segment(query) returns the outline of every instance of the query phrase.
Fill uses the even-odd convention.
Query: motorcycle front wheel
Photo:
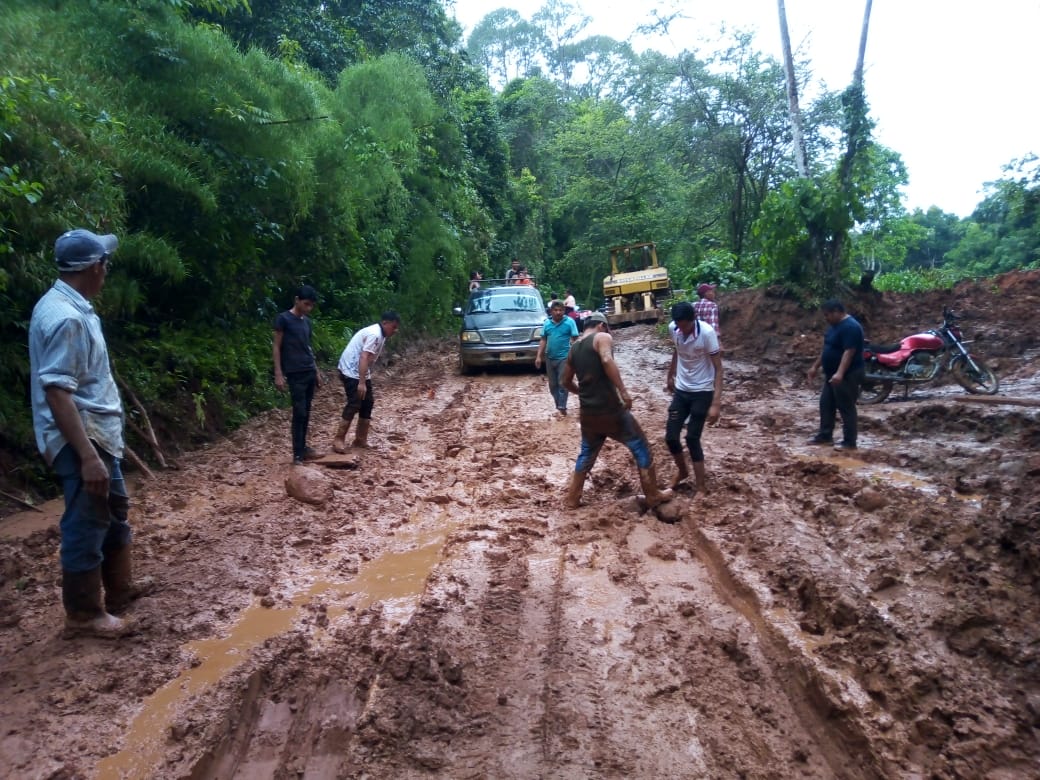
[[[867,405],[880,403],[887,399],[893,387],[893,382],[889,380],[864,380],[860,386],[857,401],[861,404]]]
[[[973,394],[992,395],[999,391],[999,381],[995,373],[978,358],[973,356],[972,360],[978,370],[974,369],[965,358],[961,357],[956,358],[950,368],[953,378],[969,393]]]

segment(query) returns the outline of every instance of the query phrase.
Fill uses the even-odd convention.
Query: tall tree
[[[777,0],[778,4],[779,20],[787,89],[788,106],[792,133],[792,144],[795,163],[799,176],[808,177],[808,167],[801,112],[798,97],[798,87],[787,21],[785,4],[784,0]]]

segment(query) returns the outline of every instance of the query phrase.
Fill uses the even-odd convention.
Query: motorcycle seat
[[[882,345],[878,345],[868,342],[864,343],[864,350],[872,352],[876,354],[888,354],[898,351],[903,348],[901,343]]]

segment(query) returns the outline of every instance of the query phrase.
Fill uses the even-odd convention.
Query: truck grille
[[[524,327],[522,328],[509,328],[482,330],[481,335],[485,343],[497,345],[504,344],[523,343],[530,342],[532,327]]]

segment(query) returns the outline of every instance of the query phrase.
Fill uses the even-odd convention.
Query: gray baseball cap
[[[79,271],[96,264],[114,253],[119,243],[115,235],[98,235],[86,229],[74,229],[60,235],[55,243],[55,258],[60,271]]]

